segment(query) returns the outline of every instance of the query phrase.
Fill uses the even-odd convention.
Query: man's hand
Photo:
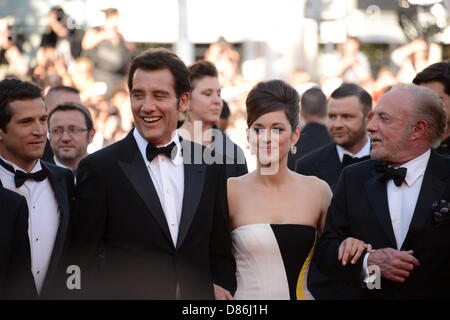
[[[350,259],[352,264],[356,263],[363,253],[366,248],[368,252],[372,251],[372,246],[360,240],[350,237],[346,238],[341,244],[339,248],[338,260],[340,260],[344,267]]]
[[[234,300],[232,295],[231,295],[229,291],[215,284],[213,284],[214,288],[215,298],[215,300]]]
[[[369,254],[368,261],[368,266],[375,265],[379,267],[381,271],[381,276],[391,281],[403,283],[410,274],[411,271],[416,267],[420,265],[419,261],[413,256],[414,251],[401,251],[390,248],[386,248],[377,250]]]

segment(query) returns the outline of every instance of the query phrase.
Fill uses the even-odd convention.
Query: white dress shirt
[[[340,145],[336,145],[336,147],[339,159],[342,164],[344,154],[348,154],[349,156],[354,157],[360,158],[365,156],[369,156],[370,154],[370,152],[371,142],[369,137],[367,137],[367,141],[365,145],[363,147],[358,153],[354,154],[345,149],[341,146]]]
[[[181,152],[181,147],[177,131],[171,141],[164,146],[168,145],[173,141],[177,146],[177,153],[173,160],[163,155],[159,155],[150,162],[147,160],[146,151],[148,142],[144,139],[135,127],[133,134],[136,141],[156,190],[167,222],[174,246],[176,246],[180,222],[181,217],[184,189],[184,171],[183,158]]]
[[[60,215],[58,204],[48,178],[40,182],[32,180],[28,180],[20,187],[16,189],[14,178],[14,174],[0,165],[0,178],[4,187],[24,196],[27,202],[29,213],[29,222],[28,233],[30,242],[31,256],[31,266],[37,290],[40,293],[47,273],[59,225]],[[42,170],[41,161],[37,161],[31,172],[32,173]],[[6,163],[10,165],[16,170],[26,171],[6,159],[2,158]]]
[[[427,165],[431,154],[430,149],[418,157],[400,166],[407,169],[405,180],[398,188],[392,179],[387,182],[387,194],[389,211],[392,225],[396,241],[397,250],[400,250],[407,235],[419,195]],[[363,264],[364,268],[364,276],[367,281],[368,253],[366,253]]]

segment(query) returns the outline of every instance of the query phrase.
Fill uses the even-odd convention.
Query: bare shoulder
[[[250,173],[245,174],[245,175],[237,177],[231,177],[227,179],[227,186],[228,192],[239,191],[237,190],[245,189],[246,187],[250,182],[252,178],[252,174]]]
[[[332,194],[332,192],[329,186],[325,181],[314,176],[308,176],[295,173],[296,178],[298,183],[300,184],[302,188],[305,188],[316,194],[318,194],[322,195],[326,198],[331,198]]]

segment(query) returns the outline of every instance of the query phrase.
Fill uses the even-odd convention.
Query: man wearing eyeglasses
[[[73,102],[68,102],[58,105],[50,112],[48,121],[50,136],[50,143],[54,156],[54,161],[56,165],[70,169],[76,176],[76,171],[79,163],[87,154],[87,147],[92,142],[95,132],[91,115],[87,109],[80,104]]]

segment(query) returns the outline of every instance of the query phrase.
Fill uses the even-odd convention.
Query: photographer
[[[94,65],[94,77],[97,82],[105,82],[107,85],[107,97],[109,98],[120,83],[124,80],[126,73],[128,63],[134,49],[133,44],[127,42],[119,30],[119,13],[117,9],[113,8],[109,8],[102,11],[105,17],[104,23],[100,26],[88,29],[83,39],[82,44],[85,51],[85,55],[93,61]]]
[[[78,58],[81,54],[82,49],[81,46],[81,42],[84,35],[84,31],[80,29],[74,19],[65,13],[61,7],[57,6],[51,8],[48,15],[48,23],[45,31],[41,39],[41,46],[44,50],[45,55],[47,59],[52,60],[56,59],[57,56],[61,57],[68,63],[74,59]]]
[[[22,52],[18,43],[15,31],[12,22],[7,19],[1,19],[0,22],[0,79],[2,79],[9,75],[21,77],[26,75],[28,71],[28,61],[26,57]]]

